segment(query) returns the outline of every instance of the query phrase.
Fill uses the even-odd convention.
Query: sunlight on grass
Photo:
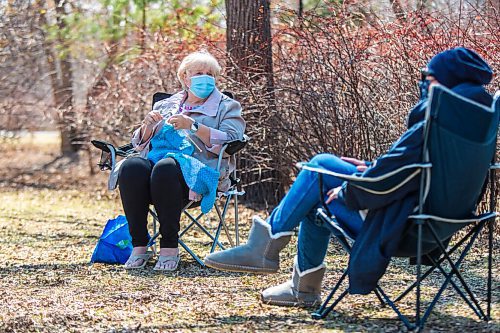
[[[0,195],[0,278],[4,290],[0,292],[0,301],[5,305],[0,313],[1,331],[78,331],[85,326],[90,331],[214,331],[261,331],[266,330],[311,332],[334,331],[360,331],[397,332],[403,329],[390,308],[380,306],[375,296],[349,296],[327,320],[316,321],[310,318],[310,309],[275,307],[261,304],[260,291],[289,279],[296,248],[296,237],[282,253],[281,272],[270,275],[255,275],[221,272],[201,267],[182,250],[180,270],[169,274],[158,274],[152,270],[154,262],[150,261],[144,270],[128,272],[116,265],[89,264],[89,259],[106,221],[123,212],[117,195],[106,196],[99,191],[35,189],[29,187],[21,189],[1,189]],[[461,329],[466,327],[468,331],[494,331],[499,328],[498,323],[483,324],[455,295],[447,291],[444,301],[430,318],[429,325],[438,330]],[[326,261],[328,268],[324,283],[323,298],[341,274],[348,260],[336,243],[331,246]],[[391,293],[402,289],[413,278],[413,269],[408,269],[403,261],[396,260],[381,285]],[[191,230],[184,240],[203,258],[209,251],[209,239],[198,230]],[[474,285],[484,286],[484,276],[483,255],[476,255],[471,263]],[[242,243],[247,238],[252,214],[259,213],[240,205],[240,216]],[[424,296],[427,300],[437,286],[434,274],[426,284]],[[202,221],[211,231],[217,227],[216,219],[212,216]],[[405,312],[412,313],[411,296],[400,304]],[[500,315],[498,304],[494,304],[493,312],[494,319]],[[233,211],[229,210],[228,222],[232,232]]]
[[[0,145],[4,148],[13,147],[20,148],[27,147],[31,148],[36,147],[45,151],[50,151],[58,148],[60,144],[60,133],[57,131],[36,131],[30,132],[20,131],[22,132],[14,133],[7,135],[4,133],[0,133]]]

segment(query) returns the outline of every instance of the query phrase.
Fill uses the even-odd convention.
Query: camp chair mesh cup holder
[[[196,225],[204,234],[210,238],[211,246],[210,253],[214,252],[217,246],[224,251],[225,247],[221,242],[219,238],[223,229],[231,247],[239,246],[239,227],[238,204],[238,197],[246,194],[243,190],[239,192],[238,187],[240,180],[237,176],[235,169],[229,177],[231,183],[229,189],[224,192],[217,191],[216,201],[214,205],[218,220],[218,224],[214,236],[199,220],[206,215],[200,212],[195,218],[188,210],[188,209],[197,207],[197,202],[191,200],[183,209],[183,213],[187,216],[189,223],[179,234],[179,244],[204,268],[204,263],[199,257],[181,238]],[[138,155],[131,143],[117,147],[110,143],[100,140],[92,140],[91,143],[102,152],[98,165],[101,171],[109,170],[113,170],[119,157],[124,158],[130,157]],[[221,148],[218,156],[217,171],[220,170],[221,163],[224,158],[224,154],[232,156],[239,152],[246,146],[250,139],[245,134],[242,140],[236,140],[225,143]],[[156,240],[159,235],[157,224],[159,224],[158,216],[153,208],[149,208],[149,212],[153,219],[153,235],[148,242],[147,247],[151,247],[157,253],[157,244]],[[232,200],[234,204],[234,242],[226,222],[226,215]],[[161,100],[168,98],[173,95],[166,93],[158,92],[153,95],[153,101],[152,105]],[[232,98],[231,92],[222,92],[227,96]],[[222,202],[222,209],[218,206]]]
[[[373,291],[382,305],[389,305],[409,330],[421,330],[446,287],[450,285],[480,319],[487,321],[491,319],[492,282],[492,256],[494,223],[500,214],[494,211],[497,200],[495,184],[496,170],[500,169],[500,164],[494,162],[500,110],[500,93],[496,94],[492,111],[460,96],[441,86],[433,86],[429,98],[431,102],[426,112],[426,121],[424,133],[423,163],[398,169],[396,174],[387,175],[374,184],[372,180],[367,181],[355,176],[348,176],[329,171],[306,163],[298,163],[299,168],[317,173],[322,203],[325,202],[323,180],[324,175],[334,176],[353,183],[359,188],[370,191],[370,186],[387,180],[404,172],[408,175],[408,170],[418,170],[421,175],[417,213],[409,216],[408,220],[413,222],[411,229],[416,249],[413,256],[416,260],[416,280],[393,301],[378,284]],[[429,209],[429,201],[433,200],[432,194],[438,188],[432,186],[431,179],[433,168],[441,168],[440,163],[432,160],[442,151],[433,155],[431,146],[441,139],[439,125],[432,134],[434,123],[441,113],[446,113],[446,103],[453,106],[461,104],[462,108],[472,108],[476,113],[479,109],[489,117],[490,123],[483,128],[491,133],[484,141],[489,143],[487,151],[492,152],[492,157],[485,165],[484,170],[486,177],[480,186],[488,182],[490,197],[489,212],[464,219],[454,219],[437,216]],[[486,283],[486,310],[463,278],[460,266],[480,233],[486,225],[488,229],[488,277]],[[341,226],[324,203],[316,212],[317,222],[329,229],[345,251],[350,254],[354,241]],[[312,313],[313,319],[324,319],[342,300],[348,293],[348,287],[341,292],[340,286],[349,274],[346,269],[318,310]],[[438,291],[424,310],[421,298],[421,282],[437,269],[445,279]],[[412,290],[416,290],[415,311],[414,323],[402,313],[395,304],[408,295]],[[447,249],[447,240],[465,226],[471,226],[470,230],[452,246]],[[431,249],[424,249],[424,244],[428,246],[430,238],[441,253],[437,259],[430,255]],[[447,235],[439,234],[443,229],[442,225],[448,226],[454,231]],[[423,273],[422,259],[427,259],[429,268]],[[452,260],[451,255],[456,252],[459,259]],[[476,204],[481,196],[477,195],[475,200]],[[338,291],[337,299],[331,301]],[[447,271],[442,264],[447,264]],[[443,185],[439,180],[434,182]],[[411,258],[406,255],[401,257]],[[438,174],[443,172],[436,170]]]

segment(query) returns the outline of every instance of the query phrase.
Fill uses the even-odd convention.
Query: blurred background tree
[[[213,12],[219,2],[212,0],[213,7],[206,7],[203,1],[117,0],[72,1],[68,0],[15,0],[11,1],[0,1],[0,10],[2,33],[2,74],[9,77],[1,83],[3,103],[10,102],[4,106],[2,114],[7,121],[3,123],[4,129],[32,128],[40,125],[41,129],[56,125],[61,132],[61,154],[70,154],[88,147],[89,133],[89,112],[93,107],[93,101],[114,82],[112,66],[135,58],[143,52],[148,42],[148,33],[176,31],[175,38],[189,40],[194,37],[193,26],[204,26],[207,37],[221,21],[221,15]],[[37,117],[45,119],[37,124],[30,116],[31,112],[13,111],[13,107],[22,108],[26,105],[46,110]],[[38,93],[41,87],[44,93]]]

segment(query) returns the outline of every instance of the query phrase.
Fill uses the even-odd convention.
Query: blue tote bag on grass
[[[101,236],[98,241],[91,258],[91,263],[124,264],[127,260],[132,252],[133,247],[132,244],[132,239],[129,232],[128,223],[125,216],[119,215],[117,218],[108,220]]]

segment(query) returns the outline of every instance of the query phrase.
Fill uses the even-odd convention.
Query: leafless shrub
[[[252,201],[273,203],[280,199],[296,172],[294,165],[297,161],[306,160],[318,153],[325,152],[371,159],[384,152],[389,146],[406,128],[406,115],[418,99],[417,82],[420,68],[437,52],[460,45],[470,47],[485,57],[496,72],[500,66],[500,55],[496,48],[499,31],[497,12],[472,9],[462,15],[461,24],[439,14],[418,11],[407,13],[404,21],[387,21],[372,19],[376,24],[362,24],[357,17],[353,19],[348,10],[339,7],[334,15],[327,17],[306,13],[300,21],[289,12],[278,13],[282,22],[274,33],[274,74],[275,88],[270,97],[264,81],[242,72],[238,83],[227,76],[222,77],[221,89],[232,91],[244,107],[244,115],[248,123],[247,132],[253,141],[241,155],[243,185],[248,189],[259,183],[246,197]],[[175,71],[181,58],[202,44],[209,44],[213,53],[232,71],[238,70],[226,56],[223,41],[196,40],[188,45],[169,39],[159,33],[150,38],[155,38],[154,48],[146,48],[139,58],[113,67],[113,80],[105,91],[91,103],[90,113],[92,136],[102,135],[118,143],[127,142],[133,129],[150,109],[151,97],[155,91],[175,91],[180,88],[175,78]],[[492,91],[498,86],[498,77],[490,86]]]
[[[485,57],[496,72],[500,66],[500,55],[496,49],[499,26],[494,24],[496,12],[483,13],[475,10],[463,14],[463,25],[445,17],[417,12],[408,13],[404,22],[388,22],[380,21],[375,25],[361,25],[353,21],[349,12],[340,8],[334,17],[322,17],[306,14],[300,24],[285,21],[283,26],[275,32],[275,90],[277,102],[275,111],[263,115],[258,122],[252,124],[257,137],[261,134],[265,142],[258,141],[258,146],[263,151],[252,157],[261,166],[271,166],[279,172],[276,179],[289,183],[295,172],[293,166],[296,161],[308,159],[320,152],[325,152],[371,159],[384,152],[389,146],[406,128],[406,118],[410,109],[418,100],[417,82],[420,70],[433,55],[443,50],[462,45],[472,48]],[[278,133],[272,143],[265,140],[269,132]],[[498,85],[498,78],[488,87],[493,91]]]

